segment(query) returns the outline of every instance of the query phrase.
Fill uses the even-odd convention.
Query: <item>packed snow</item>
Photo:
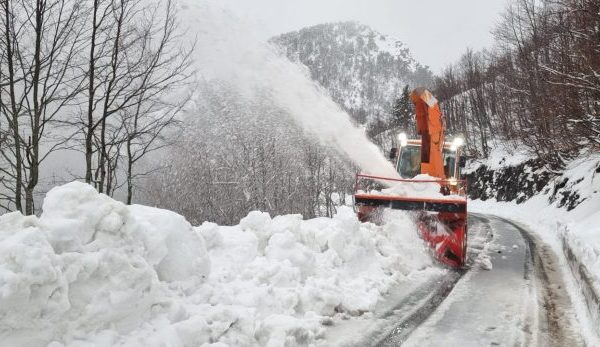
[[[467,197],[454,194],[445,195],[441,193],[441,187],[440,183],[434,182],[440,180],[439,178],[431,176],[427,174],[420,174],[412,178],[416,182],[404,181],[390,183],[393,181],[381,181],[382,184],[389,185],[389,188],[377,189],[373,189],[366,191],[360,190],[356,193],[363,195],[393,196],[419,198],[423,198],[453,200],[460,200],[465,201]],[[429,182],[417,182],[419,181],[431,181]]]
[[[127,206],[99,193],[89,185],[73,182],[53,189],[46,195],[41,216],[24,216],[17,212],[0,216],[0,339],[4,345],[40,346],[112,346],[116,345],[171,346],[285,346],[324,344],[325,328],[340,321],[339,316],[356,317],[373,310],[388,292],[409,282],[409,276],[430,271],[433,265],[426,249],[418,237],[413,222],[404,214],[395,214],[392,221],[384,226],[360,223],[351,208],[341,207],[335,217],[305,220],[299,215],[272,216],[255,210],[234,226],[221,226],[208,222],[194,228],[181,216],[169,211],[145,206]]]

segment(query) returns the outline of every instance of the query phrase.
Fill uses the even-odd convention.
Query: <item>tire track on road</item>
[[[519,231],[528,244],[535,277],[537,281],[536,288],[540,296],[539,309],[541,336],[538,336],[538,344],[546,346],[581,346],[585,345],[574,326],[577,325],[570,298],[560,270],[558,266],[558,260],[557,256],[550,246],[518,224],[508,219],[496,217],[504,222],[511,225]]]

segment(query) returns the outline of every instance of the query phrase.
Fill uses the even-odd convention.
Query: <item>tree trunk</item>
[[[40,125],[42,113],[39,97],[41,62],[40,56],[41,52],[42,29],[44,17],[45,6],[45,2],[38,1],[37,4],[35,17],[35,35],[34,70],[32,82],[33,100],[33,115],[32,134],[30,140],[28,151],[29,171],[29,179],[26,189],[26,215],[32,215],[35,213],[34,209],[33,192],[38,182],[39,174],[39,147]]]
[[[85,148],[86,170],[85,180],[88,184],[92,182],[92,161],[93,149],[92,144],[94,128],[93,109],[95,90],[95,52],[97,28],[97,13],[99,4],[99,0],[94,0],[93,17],[93,22],[90,47],[89,70],[88,103],[88,109],[85,139]]]
[[[15,155],[15,204],[18,211],[23,212],[22,203],[22,164],[21,141],[19,130],[19,118],[16,103],[14,68],[14,64],[13,57],[14,53],[12,45],[11,30],[10,22],[11,18],[11,13],[9,5],[12,2],[8,0],[4,0],[3,3],[5,19],[5,34],[6,54],[8,66],[9,88],[11,112],[11,116],[12,120],[10,125],[14,139]]]

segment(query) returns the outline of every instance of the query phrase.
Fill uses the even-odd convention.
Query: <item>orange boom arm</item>
[[[445,179],[442,150],[444,143],[444,123],[439,105],[437,100],[427,89],[421,88],[417,88],[411,94],[411,99],[415,106],[416,112],[416,120],[417,132],[421,137],[421,173],[440,178]]]

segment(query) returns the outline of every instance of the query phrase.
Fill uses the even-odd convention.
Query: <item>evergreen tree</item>
[[[394,101],[392,109],[392,117],[393,125],[403,131],[410,135],[413,135],[415,131],[415,126],[413,106],[410,99],[410,95],[409,86],[405,85],[401,94],[398,98]]]

